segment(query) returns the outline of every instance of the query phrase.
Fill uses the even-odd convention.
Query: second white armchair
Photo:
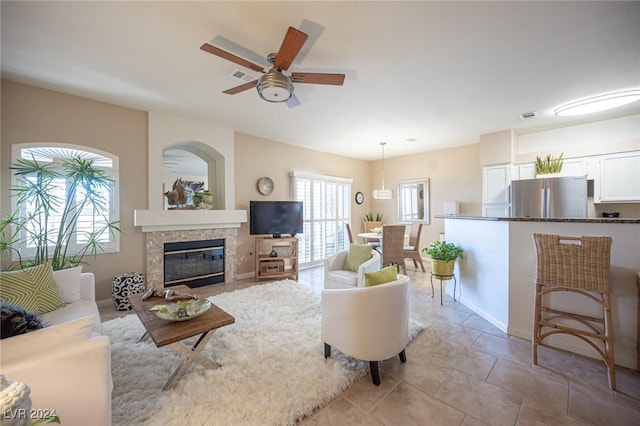
[[[344,289],[362,287],[364,286],[364,273],[373,272],[380,269],[380,255],[377,251],[372,250],[370,259],[360,265],[356,272],[344,269],[345,262],[348,256],[349,250],[342,250],[331,256],[325,259],[324,284],[324,289]]]

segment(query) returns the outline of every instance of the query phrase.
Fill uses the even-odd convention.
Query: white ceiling
[[[553,116],[552,109],[562,103],[615,90],[640,88],[640,2],[161,2],[1,2],[1,75],[12,80],[142,110],[158,110],[202,120],[264,138],[366,160],[380,159],[380,141],[386,141],[385,156],[390,157],[478,142],[478,135],[511,128],[523,133],[534,128],[565,126],[578,120]],[[297,84],[294,90],[303,105],[292,109],[260,100],[255,89],[231,96],[220,92],[243,83],[229,75],[239,66],[198,49],[204,41],[229,49],[223,38],[245,48],[249,60],[258,61],[279,48],[288,25],[298,28],[311,35],[290,71],[339,72],[347,74],[344,87]],[[640,112],[640,101],[610,114],[593,114],[588,121]],[[518,114],[535,110],[539,117],[522,122]]]

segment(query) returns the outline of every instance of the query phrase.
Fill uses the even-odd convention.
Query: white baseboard
[[[109,306],[113,306],[114,303],[112,299],[100,299],[102,300],[97,300],[96,303],[99,308],[101,308]]]
[[[246,272],[248,273],[239,274],[237,275],[237,279],[244,279],[251,278],[255,277],[255,273],[253,272]]]
[[[472,304],[466,303],[462,300],[459,300],[459,302],[465,305],[475,313],[480,316],[505,333],[508,334],[508,325],[502,322],[490,315],[479,307]]]

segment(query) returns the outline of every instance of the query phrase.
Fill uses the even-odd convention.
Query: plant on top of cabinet
[[[549,154],[547,154],[546,158],[543,160],[538,156],[535,163],[536,174],[543,174],[560,173],[562,169],[563,165],[563,152],[557,157],[553,157]]]

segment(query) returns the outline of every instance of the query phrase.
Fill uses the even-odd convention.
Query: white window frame
[[[304,215],[303,220],[304,231],[302,235],[298,235],[299,241],[299,259],[300,267],[307,267],[323,263],[324,259],[338,251],[348,247],[348,239],[345,228],[345,224],[350,223],[351,215],[351,187],[354,179],[308,173],[298,172],[291,172],[291,196],[292,200],[303,202]],[[330,205],[332,211],[329,211],[326,196],[334,189],[343,193]],[[303,181],[309,182],[309,194],[298,194],[298,186]],[[322,211],[319,217],[314,217],[311,212],[319,210],[313,204],[313,200],[317,200],[321,203]]]
[[[80,145],[48,142],[14,144],[12,147],[12,165],[19,159],[23,157],[23,151],[36,148],[58,150],[61,155],[66,150],[73,150],[74,155],[79,155],[84,158],[95,159],[102,157],[106,160],[110,160],[111,166],[106,165],[109,161],[105,161],[105,165],[95,166],[101,168],[113,181],[111,188],[109,206],[109,221],[119,221],[119,158],[116,156],[107,152],[90,147]],[[120,251],[120,233],[107,233],[109,240],[101,243],[102,250],[97,254],[106,253],[115,253]],[[35,248],[27,246],[26,241],[21,241],[20,247],[17,247],[23,259],[33,258],[35,254]],[[20,180],[12,173],[11,179],[13,187],[20,185]],[[11,197],[12,212],[18,208],[16,197]],[[82,246],[81,244],[77,245],[71,244],[69,246],[72,252]],[[19,259],[17,252],[12,254],[12,261],[18,261]],[[41,163],[47,160],[36,157],[36,160]]]

